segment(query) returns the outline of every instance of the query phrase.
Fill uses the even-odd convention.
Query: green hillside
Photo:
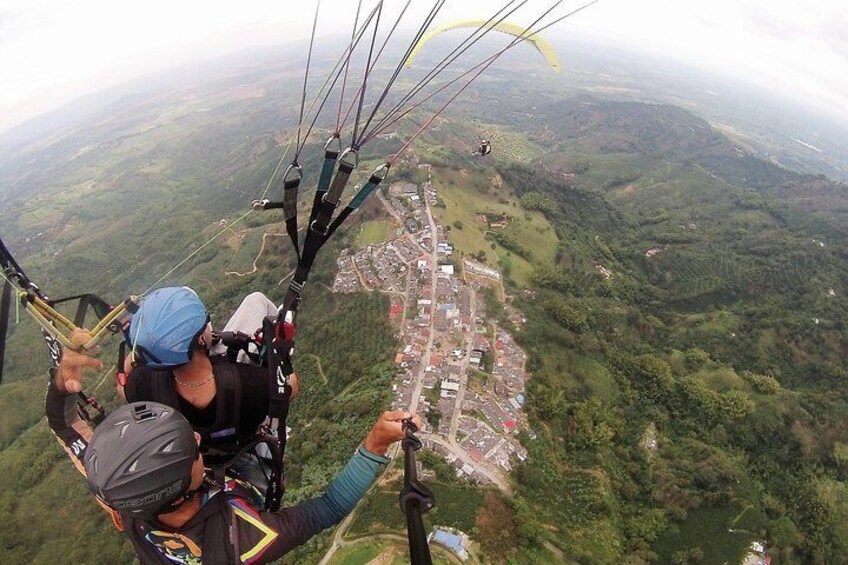
[[[513,470],[516,495],[510,500],[451,480],[437,464],[438,517],[471,533],[485,558],[494,563],[738,563],[751,540],[767,540],[776,563],[839,563],[848,561],[848,423],[848,391],[844,361],[848,348],[848,244],[846,187],[822,177],[799,174],[751,156],[702,119],[678,107],[558,93],[544,80],[506,73],[482,81],[472,100],[458,103],[391,172],[398,178],[423,180],[418,163],[430,163],[438,200],[435,212],[461,257],[472,257],[502,270],[505,290],[527,321],[518,328],[503,315],[499,321],[528,353],[530,430],[521,438],[530,456]],[[213,323],[220,325],[246,293],[260,289],[279,301],[294,260],[277,212],[246,214],[249,201],[265,191],[291,131],[297,87],[291,68],[226,71],[152,95],[126,96],[90,123],[66,127],[5,157],[0,166],[0,233],[33,278],[54,296],[92,290],[113,302],[157,284],[193,284],[213,310]],[[340,468],[375,415],[389,403],[396,340],[383,294],[335,295],[329,291],[340,249],[383,239],[377,212],[364,209],[324,248],[307,287],[301,312],[297,362],[303,390],[293,409],[287,467],[288,503],[316,494]],[[129,563],[131,549],[110,527],[51,438],[42,417],[46,357],[35,325],[24,319],[12,328],[4,385],[0,389],[0,470],[13,479],[0,499],[0,563]],[[372,496],[353,529],[361,534],[374,525],[396,530],[400,521],[390,490]],[[303,202],[311,201],[324,130],[305,146]],[[377,161],[399,148],[399,141],[379,139],[366,150],[351,186],[365,177]],[[298,551],[289,562],[317,563],[330,541],[323,535]],[[351,560],[365,561],[384,551],[378,543],[345,549]],[[494,153],[484,160],[469,156],[484,133],[491,137]],[[104,373],[97,397],[114,405],[111,377]],[[398,127],[401,136],[419,126],[416,116]],[[504,312],[490,293],[490,316]],[[116,344],[109,344],[102,354],[110,366]]]

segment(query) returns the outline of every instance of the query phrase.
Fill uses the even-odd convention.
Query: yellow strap
[[[241,561],[245,562],[257,555],[271,544],[277,538],[279,534],[271,528],[253,516],[234,505],[232,506],[237,516],[251,524],[265,534],[263,538],[251,549],[240,556]]]
[[[47,333],[60,342],[63,347],[76,351],[90,351],[106,338],[111,333],[109,327],[114,323],[121,324],[131,315],[127,306],[128,302],[137,303],[139,298],[133,296],[112,309],[95,327],[88,331],[92,336],[90,340],[81,346],[71,342],[68,336],[79,327],[40,298],[21,291],[18,296],[25,305],[25,309],[30,315]]]

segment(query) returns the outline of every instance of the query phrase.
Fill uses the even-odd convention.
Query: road
[[[327,565],[330,561],[337,550],[345,544],[343,537],[353,521],[359,507],[371,492],[377,488],[381,484],[392,469],[393,465],[390,464],[385,466],[381,474],[369,489],[365,496],[359,501],[355,507],[340,523],[335,530],[332,542],[329,549],[319,562],[319,565]],[[393,460],[397,458],[400,452],[400,442],[393,445],[388,456]]]
[[[421,438],[437,443],[450,450],[459,460],[472,466],[478,471],[486,477],[501,490],[512,495],[512,488],[509,482],[500,472],[493,468],[487,463],[474,461],[455,441],[449,440],[440,435],[430,434],[420,434]]]
[[[426,367],[428,366],[433,345],[435,331],[434,324],[435,316],[431,314],[429,337],[421,362],[421,368],[418,375],[416,385],[410,401],[409,411],[415,411],[419,401]],[[360,500],[356,507],[336,528],[330,548],[320,561],[318,565],[327,565],[335,553],[343,544],[343,537],[353,520],[357,509],[362,500]],[[429,204],[424,200],[425,208],[430,224],[432,247],[430,251],[432,255],[431,266],[431,280],[434,297],[433,303],[435,307],[435,292],[438,273],[436,246],[438,241],[436,227]],[[393,446],[392,458],[397,457],[400,451],[399,442]],[[387,466],[379,480],[375,481],[375,485],[379,484],[392,466]],[[387,208],[391,211],[388,204],[384,201]],[[377,194],[382,199],[382,195]]]
[[[435,222],[433,218],[431,209],[425,197],[424,203],[425,205],[425,210],[428,217],[431,234],[431,256],[430,265],[431,277],[432,299],[428,342],[422,357],[417,381],[411,397],[409,411],[416,411],[423,386],[423,381],[426,369],[429,365],[434,341],[435,341],[435,309],[437,304],[436,295],[436,290],[438,278],[437,246],[438,240],[438,234]]]
[[[376,195],[385,208],[395,219],[402,228],[405,226],[404,220],[384,197],[380,191],[376,191]]]
[[[459,389],[457,393],[456,406],[451,418],[448,438],[430,434],[419,434],[422,439],[428,439],[443,446],[452,452],[459,460],[472,466],[504,492],[511,494],[513,489],[507,478],[495,468],[484,462],[477,463],[457,443],[456,436],[462,403],[467,385],[468,376],[467,372],[471,350],[473,349],[476,332],[471,330],[466,337],[466,351],[461,366],[465,378],[461,380]],[[431,233],[430,265],[431,287],[433,293],[428,342],[421,358],[421,363],[409,405],[409,411],[415,411],[419,403],[426,369],[429,365],[436,334],[435,326],[436,290],[438,278],[438,256],[437,251],[438,233],[430,205],[425,197],[424,202]],[[355,517],[360,503],[336,528],[330,548],[318,564],[327,565],[339,548],[355,541],[348,542],[342,539]],[[476,315],[476,294],[472,291],[470,305],[472,328]],[[378,192],[378,196],[386,208],[403,225],[402,221]],[[373,488],[383,482],[391,466],[387,466]],[[391,455],[394,459],[400,455],[400,445],[395,443]],[[385,535],[387,537],[405,539],[400,536]],[[385,536],[381,534],[376,536],[366,536],[368,538]],[[428,185],[431,180],[428,174]]]
[[[460,380],[460,385],[457,393],[455,407],[451,417],[448,437],[451,442],[455,442],[459,418],[461,414],[462,405],[469,377],[468,372],[469,360],[474,347],[476,332],[476,293],[469,286],[470,294],[470,330],[467,334],[466,339],[466,343],[465,354],[461,362],[460,375],[465,375]]]
[[[252,263],[252,268],[249,272],[242,273],[234,271],[225,271],[224,275],[232,275],[240,277],[244,277],[256,273],[259,269],[257,264],[264,252],[267,237],[271,236],[278,237],[286,237],[286,234],[278,233],[264,233],[259,251]]]

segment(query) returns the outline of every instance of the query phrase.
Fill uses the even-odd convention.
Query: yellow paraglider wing
[[[518,37],[524,36],[527,42],[531,42],[557,74],[561,73],[562,68],[558,57],[551,44],[536,34],[524,34],[526,28],[518,25],[505,22],[501,22],[493,26],[482,20],[467,20],[442,25],[424,34],[411,51],[405,63],[406,67],[411,67],[413,59],[428,41],[435,36],[452,29],[469,27],[474,28],[489,27],[501,32]]]

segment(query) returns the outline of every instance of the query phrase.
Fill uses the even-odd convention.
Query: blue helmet
[[[129,330],[129,337],[137,356],[141,358],[146,366],[156,369],[171,368],[188,362],[191,356],[192,344],[197,336],[204,330],[209,320],[209,316],[203,303],[195,292],[188,287],[167,287],[158,289],[146,297],[132,319]]]

